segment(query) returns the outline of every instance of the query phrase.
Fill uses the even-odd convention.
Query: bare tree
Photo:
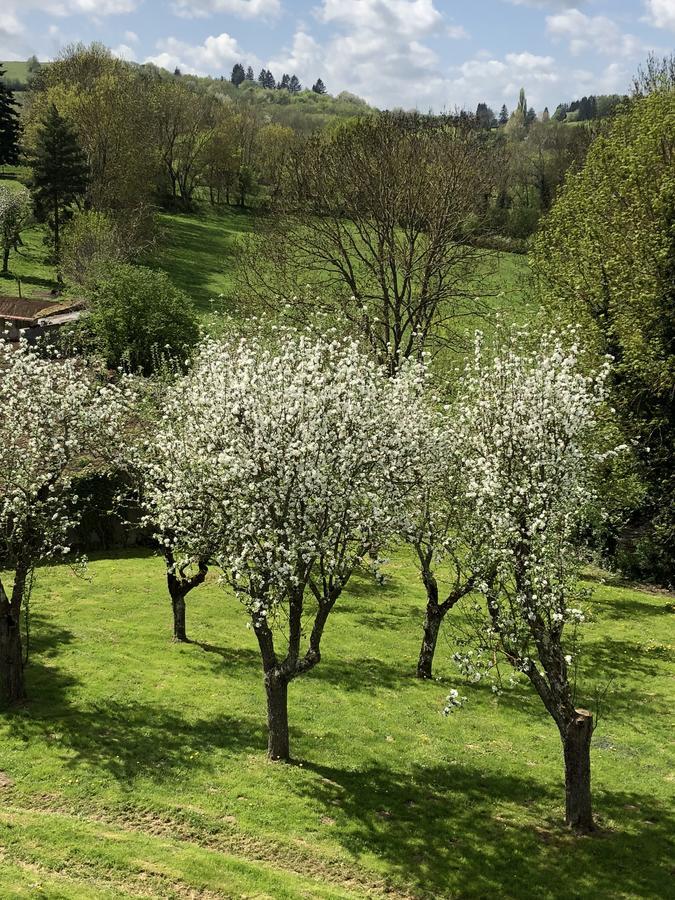
[[[488,201],[494,190],[497,170],[495,146],[489,147],[469,116],[439,117],[387,113],[344,124],[334,130],[297,143],[286,155],[283,188],[243,253],[241,274],[248,293],[274,307],[287,306],[291,313],[305,321],[310,310],[338,311],[366,338],[378,356],[393,372],[402,360],[458,340],[458,321],[486,311],[487,278],[495,257],[476,246],[475,238],[484,232]]]

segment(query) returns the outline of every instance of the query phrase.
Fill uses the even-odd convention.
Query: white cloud
[[[280,13],[281,7],[280,0],[175,0],[171,5],[174,13],[183,18],[205,18],[215,14],[230,14],[245,19],[252,19],[256,18],[267,19],[274,18]]]
[[[588,0],[507,0],[513,5],[521,5],[534,7],[557,8],[575,8],[585,4]]]
[[[291,46],[274,55],[267,64],[275,75],[295,72],[304,84],[310,84],[320,76],[331,92],[352,91],[380,107],[441,107],[447,101],[439,54],[426,43],[426,37],[446,38],[449,48],[450,42],[466,35],[459,25],[451,26],[452,32],[448,33],[443,17],[432,0],[322,0],[321,5],[314,10],[314,16],[322,25],[331,26],[327,38],[319,43],[304,25],[296,31]]]
[[[321,6],[315,13],[322,23],[344,25],[351,29],[398,35],[402,37],[414,37],[428,34],[439,26],[442,20],[442,15],[434,6],[433,0],[324,0]]]
[[[451,25],[447,27],[445,32],[448,37],[454,40],[468,39],[470,36],[466,29],[460,25]]]
[[[134,49],[127,44],[122,43],[115,47],[111,48],[112,55],[117,57],[120,59],[130,62],[136,61],[136,57]]]
[[[219,35],[207,37],[202,45],[191,45],[172,37],[157,42],[158,54],[147,57],[145,61],[170,70],[178,67],[182,72],[200,75],[230,75],[229,70],[236,61],[254,65],[258,63],[257,58],[245,52],[239,45],[236,39],[225,32]]]
[[[538,55],[525,51],[518,53],[508,53],[503,59],[487,58],[481,53],[457,67],[456,73],[447,86],[453,101],[470,109],[483,100],[500,107],[503,102],[512,107],[521,87],[525,88],[529,104],[540,110],[550,99],[552,89],[559,90],[561,75],[553,57]]]
[[[128,30],[124,34],[124,39],[130,43],[128,44],[134,44],[138,43],[139,39],[138,35],[134,31]]]
[[[588,16],[577,9],[571,9],[546,18],[547,33],[555,39],[568,40],[570,52],[575,56],[592,50],[602,54],[610,55],[637,56],[643,53],[645,49],[641,41],[633,35],[623,33],[615,22],[604,16]]]
[[[651,24],[658,28],[666,28],[675,30],[675,0],[645,0],[645,4],[647,11],[647,21]]]
[[[17,36],[23,33],[24,27],[14,12],[8,10],[3,16],[0,22],[0,34],[9,37]]]

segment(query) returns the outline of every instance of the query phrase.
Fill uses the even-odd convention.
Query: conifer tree
[[[519,98],[516,110],[516,114],[519,118],[521,115],[524,122],[527,116],[528,108],[525,91],[523,87],[520,88]]]
[[[267,87],[267,79],[268,73],[266,69],[262,68],[258,76],[258,82],[260,86],[264,88]]]
[[[302,89],[302,85],[300,81],[294,73],[289,80],[288,89],[290,93],[299,93]]]
[[[506,125],[509,119],[509,112],[507,106],[504,104],[501,109],[498,120],[498,125],[502,126]]]
[[[17,103],[12,92],[4,82],[5,70],[0,63],[0,166],[18,164],[19,158],[19,148],[18,144],[20,133],[20,127]]]
[[[233,67],[231,75],[231,83],[237,87],[245,80],[246,74],[244,68],[240,63],[236,63]]]
[[[290,76],[286,73],[282,74],[282,78],[277,87],[281,90],[286,89],[284,90],[289,90],[290,80]]]
[[[89,179],[89,167],[75,130],[71,124],[59,114],[53,103],[37,131],[35,147],[29,158],[29,164],[32,170],[30,184],[33,194],[36,216],[39,221],[46,222],[51,232],[57,276],[60,281],[61,227],[72,215],[72,208],[85,194]]]
[[[247,81],[253,82],[255,80],[253,68],[249,65],[246,71],[245,78],[246,82]]]
[[[324,82],[319,77],[312,87],[313,92],[321,95],[326,93],[326,88]]]

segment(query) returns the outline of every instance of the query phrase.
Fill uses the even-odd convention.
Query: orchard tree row
[[[526,333],[499,333],[490,347],[477,334],[474,358],[451,396],[437,384],[422,361],[403,364],[393,376],[353,339],[328,332],[322,339],[283,329],[273,335],[204,342],[184,372],[168,382],[134,376],[105,381],[79,359],[47,358],[26,348],[1,349],[0,540],[7,579],[0,582],[0,702],[10,705],[25,698],[20,621],[35,566],[66,556],[83,505],[71,482],[79,466],[96,465],[120,473],[130,488],[124,506],[138,505],[164,556],[176,640],[186,640],[185,598],[214,568],[220,584],[244,606],[258,643],[267,699],[268,753],[271,760],[290,760],[288,686],[321,663],[323,634],[353,574],[396,542],[406,541],[414,550],[428,597],[417,676],[430,678],[439,624],[459,604],[466,634],[455,662],[472,683],[487,679],[500,691],[502,665],[529,680],[559,730],[565,763],[566,821],[576,831],[591,831],[590,752],[593,716],[575,703],[576,633],[584,620],[578,577],[583,555],[578,536],[598,512],[598,471],[624,448],[614,444],[604,400],[609,366],[587,375],[574,329],[533,340]],[[440,595],[436,572],[447,563],[456,571],[456,583],[447,597]],[[452,691],[445,712],[450,713],[464,702]]]

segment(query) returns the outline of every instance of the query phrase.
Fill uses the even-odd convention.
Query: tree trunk
[[[25,699],[25,688],[21,638],[19,617],[9,608],[9,604],[2,603],[3,608],[0,612],[0,706],[8,706]]]
[[[272,671],[265,674],[265,685],[267,696],[268,726],[268,759],[273,760],[281,760],[286,761],[290,759],[287,698],[288,694],[288,679]]]
[[[591,791],[590,748],[593,729],[593,716],[588,710],[577,709],[575,717],[568,724],[563,738],[565,769],[566,801],[566,824],[576,832],[585,833],[594,830],[592,814]]]
[[[434,656],[438,637],[443,616],[440,608],[438,604],[430,601],[427,605],[423,629],[424,628],[423,639],[419,656],[416,675],[421,679],[431,679]]]
[[[171,597],[173,613],[173,638],[175,642],[189,642],[186,632],[186,610],[185,595],[181,592],[173,592]]]
[[[3,261],[2,274],[8,274],[9,269],[8,268],[9,259],[10,253],[10,247],[5,247],[3,254]]]

